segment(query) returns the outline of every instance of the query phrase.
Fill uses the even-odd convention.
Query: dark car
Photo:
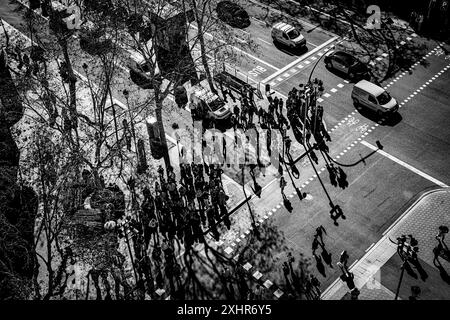
[[[368,73],[368,69],[366,65],[350,54],[346,52],[342,51],[333,51],[325,56],[324,61],[328,69],[333,69],[338,71],[348,76],[351,80],[364,79],[370,78]]]
[[[235,3],[231,1],[222,1],[217,4],[216,10],[219,19],[233,27],[240,28],[245,28],[249,26],[251,22],[248,14],[242,7]]]

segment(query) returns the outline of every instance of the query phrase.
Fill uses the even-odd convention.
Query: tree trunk
[[[70,96],[69,109],[69,115],[72,129],[76,130],[77,126],[77,122],[76,99],[76,83],[77,79],[74,73],[68,51],[67,41],[65,40],[60,40],[60,44],[64,55],[64,59],[68,69],[69,77],[69,92]]]
[[[204,67],[207,80],[210,88],[213,93],[217,95],[217,90],[216,90],[213,82],[213,78],[210,71],[206,54],[206,49],[204,36],[203,29],[203,16],[205,7],[208,1],[206,0],[203,6],[203,10],[200,16],[197,9],[197,5],[196,0],[192,0],[193,9],[194,11],[198,29],[198,37],[200,45],[201,59],[202,63]]]
[[[163,151],[163,156],[166,168],[170,167],[171,166],[167,143],[164,126],[162,114],[163,101],[160,99],[160,95],[159,88],[156,88],[155,93],[155,101],[156,107],[155,112],[159,130],[160,137],[162,145]]]

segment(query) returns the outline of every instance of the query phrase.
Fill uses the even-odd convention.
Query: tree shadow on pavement
[[[252,274],[257,270],[263,274],[264,276],[258,280],[258,283],[264,283],[267,279],[275,284],[265,291],[264,299],[274,299],[273,293],[277,287],[286,293],[281,299],[305,299],[304,291],[311,273],[311,259],[305,257],[301,254],[294,258],[291,251],[287,245],[287,240],[284,235],[272,221],[267,222],[259,226],[259,236],[258,238],[251,234],[243,245],[239,255],[238,263],[242,265],[248,262],[253,266],[248,272]],[[289,271],[283,269],[283,263],[289,265]]]

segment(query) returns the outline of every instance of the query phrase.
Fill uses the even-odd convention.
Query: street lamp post
[[[418,243],[416,239],[411,235],[407,236],[403,235],[397,238],[397,253],[402,260],[401,271],[400,277],[398,283],[394,300],[398,300],[398,297],[403,278],[405,269],[408,267],[408,261],[417,259]],[[394,242],[390,239],[392,243],[396,243]]]
[[[353,273],[349,271],[347,264],[348,262],[349,256],[346,250],[345,250],[341,253],[340,260],[337,264],[341,270],[342,274],[340,277],[342,281],[344,281],[350,291],[351,297],[354,300],[358,299],[358,296],[360,292],[356,286],[353,279],[354,279],[354,275]]]
[[[135,131],[134,123],[129,103],[129,94],[128,90],[124,89],[123,92],[123,94],[125,98],[126,99],[128,112],[130,119],[131,132],[132,134],[135,146],[136,153],[138,153],[137,142]]]

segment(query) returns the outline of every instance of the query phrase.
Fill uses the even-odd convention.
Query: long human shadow
[[[433,263],[435,267],[437,267],[439,271],[441,277],[444,282],[450,285],[450,276],[442,265],[439,259],[440,252],[439,247],[437,247],[433,249],[434,257]]]
[[[428,275],[427,273],[418,260],[414,260],[416,261],[412,261],[411,263],[416,269],[417,270],[422,281],[426,281],[427,277],[428,279]]]
[[[377,140],[376,142],[378,149],[378,150],[375,150],[369,153],[365,156],[361,158],[357,161],[353,163],[347,164],[342,163],[335,160],[327,153],[326,152],[322,152],[323,156],[324,154],[328,160],[340,166],[345,167],[352,167],[357,165],[361,163],[366,164],[365,161],[365,160],[369,158],[373,155],[379,150],[382,150],[383,148],[382,144]]]
[[[316,267],[320,274],[325,278],[326,278],[325,266],[324,265],[321,257],[314,253],[314,257],[316,262]]]

